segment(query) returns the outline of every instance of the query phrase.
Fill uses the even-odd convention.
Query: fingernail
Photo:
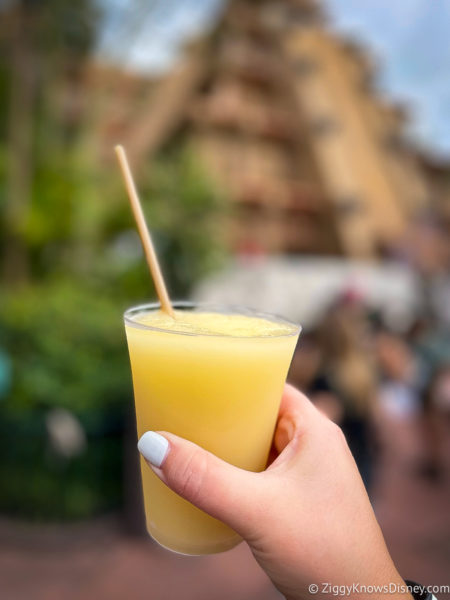
[[[154,466],[159,468],[167,455],[169,448],[169,443],[167,439],[161,435],[153,431],[148,431],[142,435],[138,442],[138,450],[144,457],[147,460]]]

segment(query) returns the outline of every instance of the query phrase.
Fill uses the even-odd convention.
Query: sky
[[[411,113],[411,133],[415,139],[439,157],[450,159],[450,46],[448,42],[450,29],[450,1],[442,0],[326,0],[326,5],[332,18],[331,22],[336,29],[361,40],[373,54],[379,64],[378,87],[392,99],[406,103]]]
[[[416,142],[438,158],[450,160],[450,46],[448,42],[450,29],[450,0],[321,0],[329,18],[330,28],[363,43],[379,65],[377,85],[382,94],[406,105],[411,116],[409,132]],[[136,71],[160,74],[170,68],[180,56],[184,42],[211,27],[219,17],[224,0],[100,0],[105,6],[105,19],[98,49],[99,56],[118,62]]]

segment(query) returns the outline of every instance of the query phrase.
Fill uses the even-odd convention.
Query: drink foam
[[[175,333],[182,333],[239,337],[269,337],[289,335],[297,333],[298,329],[295,325],[283,322],[279,322],[263,318],[238,314],[231,314],[175,310],[175,320],[161,310],[137,314],[132,320],[142,325]]]

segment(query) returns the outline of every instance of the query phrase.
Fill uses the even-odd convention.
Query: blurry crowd
[[[450,429],[450,343],[446,325],[424,310],[406,331],[400,333],[385,323],[381,314],[368,308],[361,294],[356,290],[348,289],[330,305],[320,324],[301,335],[294,357],[289,380],[306,393],[321,411],[342,427],[367,488],[370,492],[377,460],[384,451],[391,456],[393,439],[413,431],[415,446],[418,450],[406,466],[417,476],[437,485],[445,479],[445,439]]]
[[[419,284],[416,312],[406,321],[389,318],[383,308],[374,309],[359,289],[350,286],[331,302],[317,325],[301,335],[290,373],[290,380],[308,395],[319,408],[342,427],[369,493],[373,482],[377,462],[383,458],[390,461],[401,455],[402,468],[432,484],[439,485],[446,479],[445,455],[450,431],[450,220],[444,211],[420,219],[412,226],[407,239],[394,251],[390,250],[387,259],[405,265],[415,273]]]

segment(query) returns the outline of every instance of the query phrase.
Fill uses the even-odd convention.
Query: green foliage
[[[0,422],[1,482],[0,509],[17,514],[44,518],[77,518],[117,506],[120,500],[121,456],[121,435],[125,410],[132,404],[132,392],[123,326],[119,306],[114,300],[83,288],[70,281],[30,287],[19,293],[4,294],[0,299],[0,338],[12,361],[13,381],[11,392],[2,402],[2,416]],[[68,458],[59,455],[50,445],[45,422],[50,410],[56,407],[64,407],[78,419],[87,437],[87,448],[81,455]]]
[[[117,164],[99,161],[98,116],[90,97],[85,99],[82,66],[94,42],[98,13],[95,1],[52,0],[46,3],[21,3],[21,25],[16,34],[0,42],[0,99],[0,135],[11,138],[0,142],[0,262],[8,276],[0,284],[0,353],[11,368],[11,387],[0,391],[0,511],[33,518],[80,518],[118,506],[121,495],[121,443],[125,414],[132,404],[130,373],[121,314],[126,307],[155,297]],[[181,145],[147,166],[137,183],[171,293],[185,298],[198,279],[221,265],[225,256],[220,235],[214,229],[224,204],[189,150]],[[47,416],[56,409],[67,409],[81,426],[88,442],[83,452],[65,457],[50,440]],[[32,102],[19,112],[11,110],[14,89],[31,89]],[[26,87],[27,73],[10,67],[24,53],[23,63],[33,70],[33,86]],[[14,147],[16,169],[11,169],[10,153]],[[13,140],[12,131],[20,131],[24,139]],[[20,277],[14,278],[16,264],[20,265]],[[31,122],[23,117],[32,114]]]
[[[0,451],[2,458],[0,469],[0,510],[15,514],[50,519],[84,517],[119,505],[121,494],[121,438],[125,413],[133,403],[128,359],[121,314],[127,306],[150,298],[150,281],[121,181],[114,187],[108,186],[106,174],[95,177],[89,169],[68,161],[66,165],[56,156],[53,165],[42,156],[35,183],[33,205],[23,235],[34,258],[34,273],[43,281],[12,289],[0,296],[0,345],[12,362],[12,390],[2,402],[0,425]],[[212,217],[221,211],[221,199],[213,191],[189,151],[179,151],[159,160],[142,184],[144,209],[152,226],[172,292],[185,296],[197,279],[221,263],[225,254],[212,228]],[[66,458],[57,455],[50,445],[46,424],[48,412],[57,407],[65,408],[78,419],[87,437],[87,447],[83,455]],[[102,200],[104,193],[110,194],[111,202],[107,204]],[[126,248],[131,241],[132,254]]]
[[[23,235],[32,259],[34,272],[39,278],[64,272],[93,285],[101,285],[130,302],[154,295],[123,183],[117,170],[99,169],[90,155],[81,151],[63,154],[44,150],[37,162],[33,188],[33,201],[23,228]],[[201,278],[222,266],[227,256],[221,235],[217,228],[225,209],[223,198],[209,181],[189,148],[181,148],[176,151],[157,159],[139,181],[140,196],[171,293],[185,298],[194,284]]]
[[[54,406],[64,407],[75,413],[87,427],[96,430],[100,424],[93,420],[92,407],[99,413],[106,413],[119,406],[129,392],[129,381],[127,359],[121,315],[121,306],[112,299],[78,286],[73,282],[61,282],[25,288],[19,295],[16,291],[0,298],[0,335],[2,342],[9,350],[15,375],[11,397],[3,408],[10,415],[22,414],[25,409],[47,409]]]
[[[223,265],[226,255],[219,231],[215,229],[225,209],[223,199],[201,169],[192,151],[188,149],[182,149],[164,156],[157,162],[142,182],[144,208],[155,231],[165,270],[170,283],[172,293],[181,297],[188,294],[193,284],[201,278]]]
[[[56,133],[41,154],[36,157],[31,206],[22,229],[22,238],[31,259],[33,280],[0,296],[0,350],[4,350],[12,363],[12,389],[2,402],[0,424],[0,451],[2,458],[0,469],[0,510],[12,514],[41,519],[81,518],[120,506],[122,458],[121,440],[125,413],[132,405],[132,387],[121,314],[127,306],[155,297],[137,236],[123,185],[117,173],[100,169],[87,153],[77,150],[61,153]],[[172,294],[185,297],[198,278],[220,265],[225,255],[220,242],[213,229],[214,218],[222,209],[221,199],[214,191],[189,151],[182,149],[158,160],[140,184],[144,208],[153,232]],[[49,412],[56,407],[67,409],[78,419],[87,437],[87,448],[82,454],[68,458],[60,456],[51,446],[46,425]]]
[[[87,55],[95,41],[98,26],[101,16],[100,3],[90,0],[78,0],[74,2],[70,0],[47,0],[43,2],[31,2],[22,0],[17,2],[18,8],[29,22],[28,30],[32,37],[32,42],[36,52],[48,62],[72,59],[78,60],[82,57]]]
[[[27,427],[21,421],[21,428],[9,429],[5,426],[0,427],[1,434],[0,447],[3,457],[0,467],[0,480],[2,484],[2,493],[0,497],[0,510],[10,515],[38,520],[56,520],[85,518],[118,508],[121,501],[121,482],[122,460],[121,438],[120,434],[97,436],[88,438],[88,449],[81,455],[65,460],[55,455],[48,443],[41,415],[30,413],[28,418],[33,420],[33,428]]]

